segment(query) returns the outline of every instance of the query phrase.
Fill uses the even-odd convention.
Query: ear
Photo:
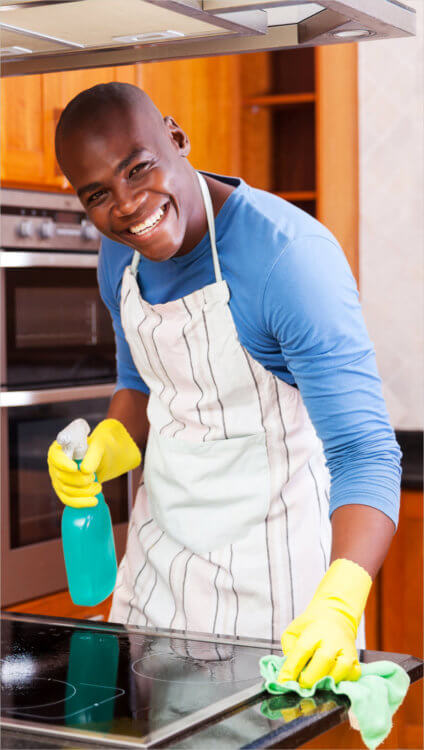
[[[166,115],[164,122],[174,146],[182,157],[187,157],[191,149],[189,138],[172,117]]]

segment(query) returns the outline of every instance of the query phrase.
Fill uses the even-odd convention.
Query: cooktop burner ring
[[[243,669],[243,676],[237,674],[240,668],[233,655],[226,659],[203,659],[160,651],[140,657],[131,664],[131,669],[134,674],[156,681],[177,684],[194,684],[201,689],[216,686],[220,684],[244,684],[256,680],[260,680],[259,664],[256,655],[252,656],[251,674],[247,677]]]
[[[49,677],[31,677],[31,692],[33,692],[36,687],[34,683],[42,681],[64,685],[73,691],[58,700],[52,701],[47,701],[42,703],[26,705],[20,705],[18,710],[25,710],[23,711],[49,707],[63,703],[64,703],[76,696],[77,690],[75,686],[67,681]],[[9,685],[2,680],[1,687],[5,693],[8,689]],[[4,707],[3,711],[8,712],[16,710],[15,707]]]

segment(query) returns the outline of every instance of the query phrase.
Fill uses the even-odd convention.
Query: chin
[[[154,262],[161,262],[166,261],[171,259],[178,254],[180,248],[176,248],[170,249],[169,247],[161,250],[156,250],[145,248],[133,247],[139,252],[146,258]]]

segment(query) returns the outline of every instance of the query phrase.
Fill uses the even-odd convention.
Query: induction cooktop
[[[5,613],[2,617],[1,708],[3,725],[49,735],[81,739],[106,745],[149,748],[201,727],[226,715],[240,707],[260,700],[263,690],[259,669],[259,658],[271,651],[272,643],[197,635],[190,637],[178,631],[165,631],[104,623],[14,615]]]

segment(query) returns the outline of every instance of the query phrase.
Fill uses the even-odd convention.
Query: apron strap
[[[222,277],[216,244],[215,226],[215,222],[212,202],[207,184],[205,178],[200,172],[196,171],[197,177],[198,177],[206,213],[210,238],[211,248],[216,281],[222,281]]]
[[[130,266],[130,270],[131,274],[135,277],[137,276],[138,267],[141,255],[138,251],[134,250],[134,255],[133,253],[132,261]]]
[[[196,174],[198,178],[206,213],[207,220],[212,252],[212,256],[216,280],[217,282],[222,281],[222,277],[216,244],[215,222],[212,202],[206,180],[200,172],[196,171]],[[132,275],[136,277],[141,254],[135,249],[130,268]]]

